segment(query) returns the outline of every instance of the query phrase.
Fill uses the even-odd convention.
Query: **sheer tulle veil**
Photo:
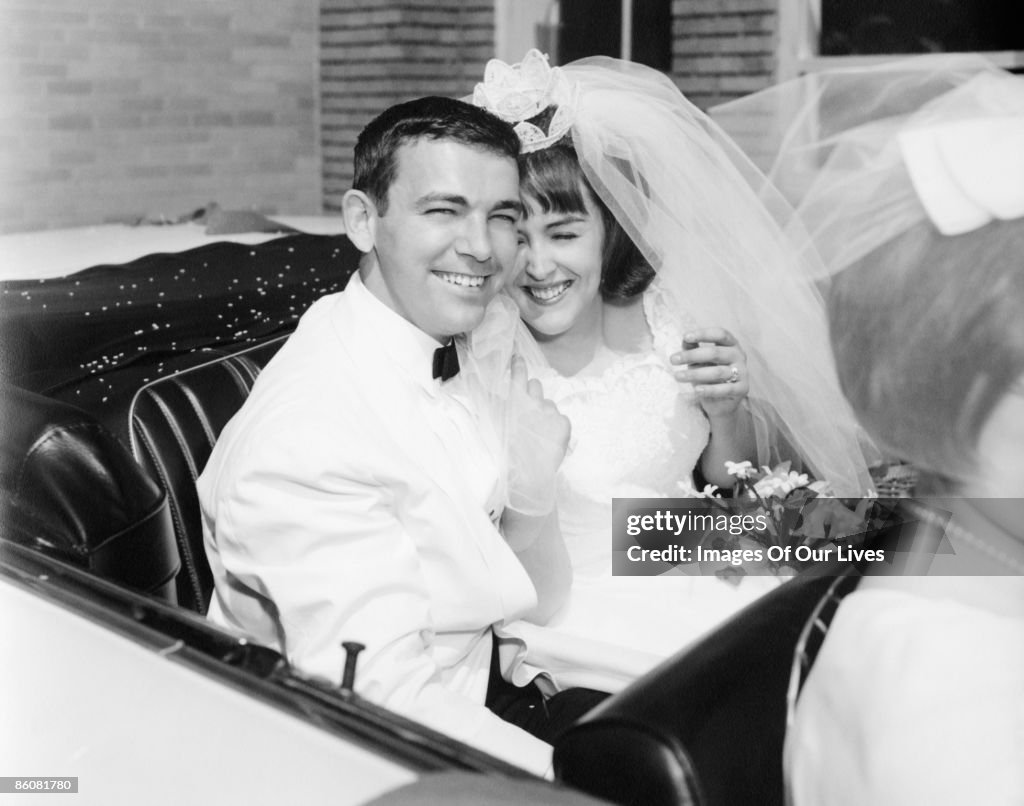
[[[944,235],[958,234],[994,218],[965,195],[994,196],[995,210],[1004,196],[1005,218],[1021,215],[1020,186],[1024,146],[1024,82],[974,54],[934,54],[810,74],[711,109],[711,116],[757,163],[766,175],[764,192],[773,199],[781,192],[793,211],[788,225],[812,240],[821,257],[820,271],[830,277],[929,217]],[[948,165],[957,170],[952,183],[944,179]],[[952,187],[963,182],[968,195]],[[981,183],[986,189],[969,187]]]
[[[681,322],[723,327],[734,333],[747,355],[750,378],[750,406],[755,418],[760,463],[774,462],[782,444],[794,449],[816,477],[830,481],[837,494],[854,497],[872,489],[864,452],[868,443],[840,391],[830,350],[823,301],[814,280],[823,273],[816,253],[797,230],[782,228],[793,216],[781,195],[768,192],[765,177],[715,122],[688,101],[664,74],[644,66],[605,57],[582,59],[559,69],[573,91],[570,135],[586,178],[656,271],[657,280]],[[478,346],[488,341],[481,332],[473,337]]]
[[[793,208],[790,226],[811,238],[822,260],[820,271],[839,278],[833,306],[846,322],[868,324],[873,316],[912,310],[922,295],[936,294],[933,317],[943,317],[945,330],[963,328],[962,342],[982,338],[970,317],[990,319],[989,290],[941,280],[953,270],[959,282],[968,272],[982,282],[982,268],[995,260],[976,240],[978,272],[971,272],[970,257],[960,256],[957,263],[942,264],[941,254],[956,255],[956,239],[995,221],[1024,219],[1024,77],[1006,72],[978,54],[933,54],[813,73],[712,109],[711,115],[757,159],[767,175],[766,193],[783,192]],[[913,411],[891,411],[883,418],[877,404],[895,389],[931,388],[942,370],[961,360],[947,349],[925,378],[915,379],[915,371],[929,372],[924,358],[937,349],[926,326],[910,318],[897,343],[886,346],[901,355],[885,355],[879,344],[869,360],[846,350],[847,379],[872,431],[920,469],[948,480],[969,481],[974,463],[954,461],[939,444],[966,430],[949,422],[952,410],[942,394],[921,394]],[[851,277],[880,277],[879,266],[893,278],[886,301],[871,311],[873,289],[855,290]],[[998,379],[1016,372],[1008,360],[986,368],[992,351],[979,349],[979,357],[970,361],[979,376]],[[972,378],[958,373],[954,396],[970,402]],[[955,298],[955,308],[963,312],[963,321],[950,320],[951,301],[969,287],[971,296]],[[930,233],[929,264],[922,264],[923,233]],[[1009,273],[1018,265],[1010,253],[1002,257]],[[999,339],[1006,345],[1016,342],[1009,329]],[[967,457],[974,445],[964,444],[959,453]],[[941,436],[928,430],[940,422]]]

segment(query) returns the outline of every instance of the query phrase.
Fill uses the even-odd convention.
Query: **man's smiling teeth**
[[[529,286],[525,287],[526,292],[531,296],[540,301],[545,302],[553,301],[559,297],[573,284],[571,280],[554,285],[545,287],[537,287]]]
[[[435,272],[436,276],[451,284],[471,288],[478,288],[482,286],[486,278],[482,276],[470,275],[458,273],[439,272]]]

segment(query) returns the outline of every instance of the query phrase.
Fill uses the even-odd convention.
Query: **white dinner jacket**
[[[360,641],[368,647],[359,658],[355,690],[374,701],[541,774],[548,768],[550,747],[494,715],[484,707],[491,649],[491,625],[515,619],[537,603],[533,584],[492,521],[493,505],[469,499],[466,474],[438,436],[424,427],[424,396],[444,392],[430,376],[429,349],[437,345],[374,298],[355,274],[345,291],[319,299],[305,314],[293,335],[261,373],[246,404],[225,428],[198,483],[207,551],[216,584],[210,617],[284,653],[291,663],[308,674],[338,682],[345,661],[341,641]]]

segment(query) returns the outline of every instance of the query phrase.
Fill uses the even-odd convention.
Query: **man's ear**
[[[375,247],[375,224],[377,216],[376,206],[370,198],[362,191],[351,189],[344,194],[342,201],[342,212],[347,236],[362,253],[369,253]]]

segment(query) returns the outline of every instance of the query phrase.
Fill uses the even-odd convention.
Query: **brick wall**
[[[673,0],[673,45],[672,78],[692,102],[703,108],[759,90],[773,83],[777,48],[776,36],[778,0]]]
[[[485,62],[494,55],[494,0],[321,0],[321,84],[322,90],[324,209],[339,210],[341,195],[350,187],[352,172],[352,150],[358,133],[370,119],[391,104],[424,95],[462,96],[470,93],[475,83],[481,79]]]
[[[375,114],[391,103],[428,93],[457,96],[469,93],[494,49],[494,0],[182,0],[173,6],[148,0],[0,0],[0,232],[77,225],[150,214],[180,215],[208,202],[273,212],[307,214],[336,208],[351,179],[351,153],[357,132]],[[673,79],[702,108],[770,84],[775,61],[776,0],[673,0]]]
[[[226,207],[299,214],[320,212],[317,77],[317,0],[179,0],[173,4],[148,0],[0,0],[0,232],[93,224],[123,217],[162,213],[174,217],[214,200]]]

